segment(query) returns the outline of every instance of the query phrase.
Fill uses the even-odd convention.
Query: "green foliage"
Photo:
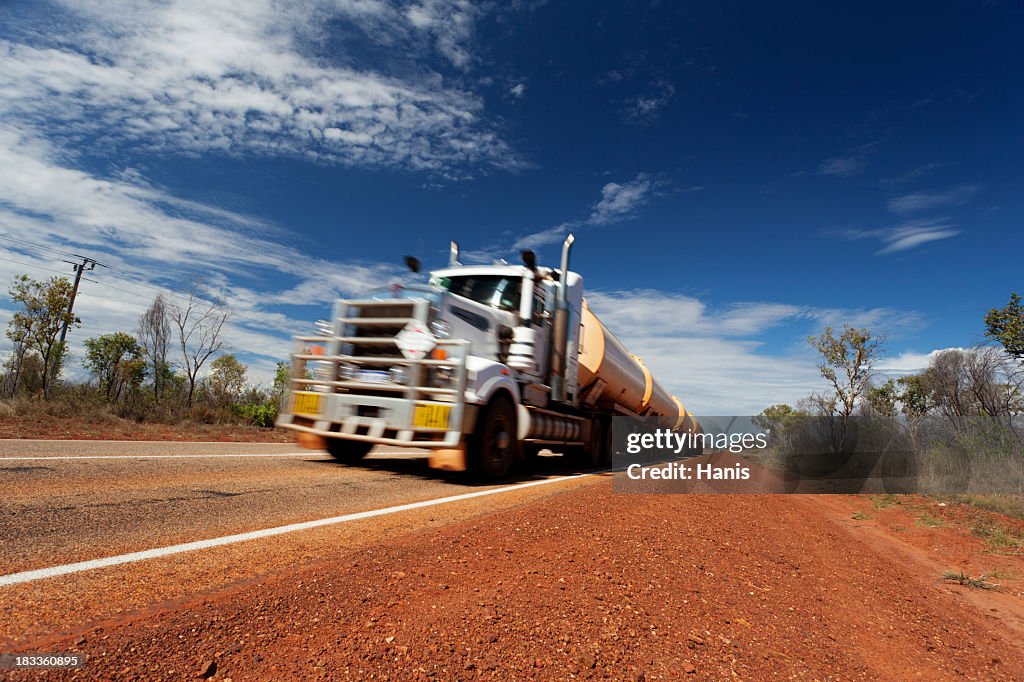
[[[1024,358],[1024,306],[1020,295],[1013,291],[1007,305],[1002,308],[993,308],[985,315],[986,336],[999,342],[1009,355],[1019,359]]]
[[[230,404],[238,400],[245,387],[246,382],[247,368],[232,354],[224,354],[215,359],[211,364],[211,373],[207,381],[212,398],[216,404],[225,405]]]
[[[259,403],[239,405],[234,406],[236,414],[252,425],[260,427],[269,428],[273,427],[277,416],[277,408],[275,404],[271,403]]]
[[[826,327],[820,335],[808,337],[809,344],[821,355],[819,370],[821,374],[831,385],[835,393],[839,415],[844,419],[853,413],[856,402],[865,392],[869,384],[872,367],[881,352],[881,341],[873,337],[869,329],[860,329],[845,325],[842,334],[836,337],[831,327]]]
[[[119,398],[125,387],[137,388],[144,381],[145,365],[142,348],[132,335],[122,332],[116,332],[91,338],[85,341],[86,354],[82,365],[97,377],[99,387],[106,400]]]
[[[754,420],[762,429],[767,430],[780,429],[785,430],[798,420],[798,418],[807,416],[806,412],[796,409],[786,404],[776,404],[764,409],[760,414],[755,416]]]
[[[285,362],[278,362],[276,368],[272,391],[274,396],[281,396],[288,390],[291,374],[289,364]]]
[[[896,381],[899,386],[898,400],[902,405],[902,412],[909,416],[921,416],[929,412],[932,406],[927,378],[925,374],[919,374],[902,377]]]
[[[888,380],[883,385],[869,387],[866,398],[868,404],[874,413],[887,417],[892,417],[896,415],[896,405],[899,399],[899,395],[896,382],[892,380]]]
[[[41,389],[44,395],[48,397],[52,379],[58,376],[66,349],[58,338],[64,326],[73,327],[80,326],[81,320],[68,311],[73,293],[73,285],[67,278],[54,276],[44,283],[23,275],[18,275],[9,291],[11,300],[22,307],[11,316],[6,334],[23,351],[37,353],[42,362]]]

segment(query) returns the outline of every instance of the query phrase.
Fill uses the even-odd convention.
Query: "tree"
[[[866,396],[866,404],[870,407],[870,411],[875,414],[886,417],[894,417],[896,414],[896,407],[900,397],[896,382],[890,379],[883,384],[869,387]]]
[[[72,283],[66,278],[56,276],[45,282],[36,281],[24,274],[16,277],[9,291],[12,301],[21,305],[22,309],[14,313],[8,325],[7,336],[26,352],[36,352],[44,364],[41,387],[44,397],[48,398],[52,380],[58,376],[66,348],[58,339],[63,326],[80,326],[81,320],[69,311],[72,293]]]
[[[1024,358],[1024,306],[1020,295],[1013,291],[1007,305],[1002,308],[993,308],[985,315],[986,336],[999,342],[1010,356],[1019,359]]]
[[[983,346],[966,350],[950,350],[941,352],[932,360],[922,379],[932,403],[945,418],[959,430],[966,428],[970,417],[985,416],[1008,420],[1012,415],[1024,389],[1021,372],[1003,352],[996,348]]]
[[[202,300],[199,296],[199,282],[195,281],[192,285],[185,303],[170,305],[170,318],[174,325],[177,335],[188,385],[187,404],[192,405],[199,372],[208,359],[222,348],[223,342],[221,335],[224,326],[230,315],[230,311],[217,303]]]
[[[283,397],[288,391],[290,387],[291,370],[288,362],[279,361],[276,366],[273,384],[271,391],[270,398],[275,408],[280,406]]]
[[[237,360],[233,354],[223,354],[211,362],[211,372],[208,382],[211,394],[215,403],[221,405],[229,405],[237,402],[245,387],[247,370],[246,366]]]
[[[167,359],[172,332],[171,325],[168,319],[168,313],[167,306],[162,294],[158,294],[149,309],[140,316],[138,327],[138,335],[144,355],[148,362],[153,378],[154,398],[158,400],[165,394],[170,366]]]
[[[820,354],[819,372],[833,388],[836,414],[839,420],[839,427],[835,444],[839,451],[845,451],[847,445],[848,423],[858,401],[866,392],[869,386],[874,363],[881,354],[881,340],[873,337],[869,329],[860,329],[845,325],[842,334],[836,337],[831,327],[826,327],[820,335],[808,337],[809,344]]]
[[[97,377],[99,387],[107,401],[118,398],[125,385],[138,385],[141,381],[140,371],[144,366],[142,362],[142,349],[134,337],[124,332],[116,332],[91,338],[85,341],[86,354],[83,365]]]
[[[17,393],[19,386],[24,386],[23,376],[26,365],[26,356],[29,350],[24,341],[24,330],[17,330],[13,338],[14,348],[5,365],[6,372],[2,381],[3,390],[6,395],[13,396]],[[11,338],[11,333],[9,329],[7,337]]]

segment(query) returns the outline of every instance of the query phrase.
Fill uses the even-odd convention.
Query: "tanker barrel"
[[[581,394],[599,381],[605,382],[599,395],[593,397],[599,407],[610,410],[619,407],[634,413],[657,417],[664,427],[676,428],[685,412],[680,404],[655,380],[639,358],[630,354],[621,343],[597,318],[584,300],[581,313],[580,345],[579,350],[579,385]]]

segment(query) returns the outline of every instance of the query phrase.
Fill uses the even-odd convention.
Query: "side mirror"
[[[406,256],[404,260],[406,265],[412,273],[419,273],[421,265],[420,262],[417,258],[410,256]]]

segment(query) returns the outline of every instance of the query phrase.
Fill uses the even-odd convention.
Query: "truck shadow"
[[[468,472],[454,472],[429,468],[427,455],[391,455],[387,453],[375,454],[355,464],[346,464],[330,459],[311,459],[305,461],[329,467],[341,467],[383,472],[445,482],[466,487],[476,487],[513,484],[541,480],[554,477],[584,474],[592,474],[611,477],[611,472],[606,467],[594,468],[582,466],[568,458],[560,455],[541,455],[518,463],[509,477],[498,481],[486,480],[475,478]]]

